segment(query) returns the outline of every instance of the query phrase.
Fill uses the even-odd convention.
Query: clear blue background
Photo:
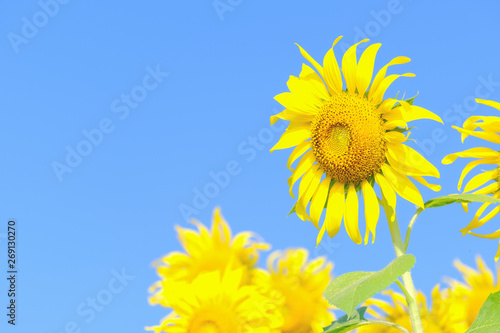
[[[396,73],[413,72],[417,77],[398,79],[386,96],[405,91],[408,97],[420,93],[415,103],[439,114],[445,122],[417,121],[411,135],[421,146],[410,143],[441,170],[442,194],[454,193],[464,159],[450,166],[439,165],[443,155],[485,143],[471,138],[462,145],[452,125],[461,125],[466,116],[453,109],[475,98],[480,81],[489,77],[496,83],[479,89],[491,99],[500,100],[500,77],[498,21],[499,3],[491,1],[464,2],[398,1],[276,1],[221,1],[231,9],[219,14],[211,1],[125,1],[118,4],[69,1],[44,21],[40,4],[34,0],[5,4],[0,13],[0,77],[1,115],[0,232],[4,238],[9,218],[18,221],[18,331],[61,332],[74,321],[82,332],[141,332],[144,326],[157,324],[168,311],[147,305],[147,288],[158,279],[150,262],[179,247],[173,225],[189,226],[180,211],[181,204],[193,206],[194,193],[213,181],[209,175],[225,169],[230,161],[237,161],[239,172],[193,215],[209,225],[213,208],[219,205],[234,231],[253,230],[276,248],[307,247],[313,255],[327,255],[335,264],[335,275],[355,270],[379,270],[394,257],[386,223],[380,218],[375,245],[362,246],[351,243],[344,230],[315,249],[316,229],[295,216],[285,217],[295,201],[288,195],[286,162],[290,151],[268,152],[280,134],[270,131],[269,116],[283,109],[272,97],[286,90],[288,75],[298,75],[303,61],[294,43],[299,43],[319,61],[337,36],[344,35],[343,43],[350,45],[364,36],[383,44],[376,62],[376,70],[396,56],[409,56],[413,62],[393,69]],[[498,241],[462,237],[458,230],[466,225],[474,213],[464,213],[459,204],[424,212],[416,223],[409,251],[418,257],[413,272],[416,286],[427,294],[443,276],[459,277],[451,262],[456,258],[473,265],[475,254],[481,254],[492,268]],[[81,131],[92,131],[105,118],[112,122],[113,131],[104,135],[101,143],[60,181],[53,169],[53,162],[65,163],[67,145],[73,149],[85,138]],[[170,73],[123,120],[111,105],[124,94],[138,93],[145,76],[155,68]],[[77,308],[98,295],[105,296],[115,272],[123,271],[134,278],[114,297],[94,317],[78,315]],[[11,41],[34,16],[40,26],[19,46]],[[398,216],[403,230],[414,211],[414,206],[398,199]],[[6,280],[0,283],[1,328],[6,330]],[[480,105],[473,114],[498,115],[498,111]],[[6,270],[6,242],[0,238],[2,271]],[[432,139],[434,129],[443,130],[441,144]],[[498,217],[485,227],[489,232],[498,228]],[[421,187],[425,200],[437,194]],[[256,145],[252,148],[251,137],[259,138]],[[339,60],[343,45],[336,50]]]

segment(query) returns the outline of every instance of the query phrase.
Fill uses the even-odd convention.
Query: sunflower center
[[[323,104],[312,123],[312,150],[318,162],[327,175],[340,182],[357,184],[370,177],[376,172],[380,170],[381,165],[385,162],[385,156],[387,149],[387,142],[384,137],[385,132],[381,115],[377,111],[377,107],[359,95],[348,95],[346,92],[333,96]]]

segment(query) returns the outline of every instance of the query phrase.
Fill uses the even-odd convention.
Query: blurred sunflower
[[[322,295],[331,279],[333,264],[320,257],[308,262],[308,252],[304,248],[282,251],[275,251],[268,257],[267,264],[268,272],[260,269],[255,282],[265,294],[271,297],[284,317],[284,322],[281,332],[286,333],[319,333],[334,320],[331,307]]]
[[[175,311],[163,319],[161,325],[145,328],[156,332],[183,333],[254,332],[259,333],[279,333],[283,321],[281,315],[271,300],[258,293],[255,286],[241,286],[244,275],[243,268],[232,271],[228,270],[223,274],[219,271],[199,274],[191,283],[166,281],[173,285],[165,290],[169,290],[163,296]]]
[[[432,307],[430,311],[426,305],[426,297],[419,291],[417,297],[423,327],[425,332],[440,333],[463,333],[467,328],[465,308],[462,303],[455,303],[450,299],[448,290],[440,291],[438,285],[432,290]],[[405,295],[389,290],[383,293],[391,296],[391,302],[378,299],[371,299],[364,303],[369,307],[367,312],[377,319],[389,321],[407,329],[411,331],[411,323],[408,313]],[[358,329],[358,333],[396,333],[400,332],[398,329],[386,326],[376,325],[367,325]]]
[[[396,194],[420,207],[424,204],[420,193],[409,177],[434,190],[440,190],[439,186],[428,183],[422,176],[439,177],[439,171],[420,154],[403,143],[409,139],[403,134],[409,121],[426,118],[442,122],[437,115],[407,101],[392,99],[384,99],[385,92],[394,80],[401,76],[414,76],[414,74],[385,75],[389,66],[410,62],[408,57],[397,57],[381,68],[372,80],[375,57],[381,43],[368,46],[357,62],[356,50],[358,45],[369,40],[364,40],[349,48],[344,54],[340,70],[332,47],[325,55],[322,66],[299,46],[300,51],[316,70],[304,64],[299,77],[290,76],[287,84],[290,91],[278,95],[274,98],[286,109],[271,118],[271,125],[279,119],[290,121],[287,129],[278,142],[271,150],[295,147],[288,160],[288,166],[293,173],[288,181],[291,197],[293,185],[301,178],[295,210],[301,220],[310,220],[320,230],[317,240],[318,244],[325,232],[331,237],[337,235],[343,218],[347,233],[355,243],[360,244],[362,240],[358,224],[358,192],[363,194],[367,227],[364,240],[366,245],[371,231],[374,242],[379,213],[379,203],[374,188],[376,182],[380,186],[383,198],[388,202],[393,220],[396,204]],[[322,211],[326,207],[325,222],[319,227]],[[300,161],[293,170],[291,166],[299,157]],[[305,212],[310,201],[309,213]],[[340,37],[335,40],[333,47],[339,41]],[[343,84],[342,75],[345,81],[345,90]]]
[[[157,282],[149,288],[149,292],[155,294],[149,299],[151,303],[169,306],[164,297],[164,285],[161,281],[180,281],[191,282],[201,273],[216,271],[223,272],[228,268],[233,269],[242,268],[245,284],[251,279],[250,274],[258,259],[259,251],[270,249],[268,244],[254,240],[254,234],[250,232],[242,232],[233,237],[229,226],[222,216],[219,208],[215,208],[210,232],[200,221],[191,221],[198,227],[198,232],[176,226],[178,237],[186,253],[172,252],[154,263],[158,274],[162,280]]]
[[[458,186],[458,190],[461,190],[462,183],[466,175],[474,168],[479,165],[484,164],[495,165],[495,169],[488,171],[484,171],[471,178],[465,186],[464,192],[470,192],[478,194],[492,194],[496,199],[500,198],[500,152],[484,147],[476,147],[460,152],[448,155],[443,158],[442,163],[447,164],[453,163],[458,157],[469,158],[478,158],[468,163],[464,168],[459,179]],[[484,139],[493,143],[500,144],[500,117],[488,116],[470,116],[464,123],[462,128],[451,126],[461,133],[462,142],[469,135]],[[500,239],[500,229],[494,232],[487,234],[480,234],[470,231],[480,227],[490,220],[500,212],[500,205],[498,205],[487,214],[480,218],[491,203],[483,203],[477,211],[473,219],[464,229],[460,230],[464,235],[468,233],[477,237],[493,239]],[[488,100],[476,99],[476,102],[493,107],[500,111],[500,103]],[[500,243],[494,260],[498,261],[500,254]],[[467,205],[464,203],[463,207],[467,212]],[[474,131],[479,128],[483,131]],[[492,183],[485,185],[491,181]]]
[[[500,290],[500,265],[496,264],[496,277],[487,266],[480,256],[476,256],[476,260],[477,270],[465,265],[458,260],[455,260],[454,265],[460,272],[465,282],[461,282],[451,279],[447,279],[452,291],[451,296],[453,302],[457,304],[462,303],[466,309],[466,318],[469,327],[472,324],[478,313],[481,307],[489,295]]]

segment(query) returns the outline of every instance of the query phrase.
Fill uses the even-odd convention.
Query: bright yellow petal
[[[291,121],[299,122],[310,121],[314,120],[314,115],[310,114],[300,113],[292,111],[288,109],[286,109],[281,112],[277,114],[270,117],[271,126],[272,125],[273,125],[280,119]]]
[[[302,155],[309,149],[311,148],[311,143],[310,141],[306,141],[296,146],[290,155],[287,163],[287,167],[292,171],[291,165]]]
[[[497,159],[478,159],[480,160],[475,160],[468,163],[463,169],[459,179],[457,188],[460,191],[462,184],[463,181],[465,177],[472,169],[481,164],[495,164],[498,162]]]
[[[477,237],[491,239],[496,239],[500,238],[500,229],[496,231],[488,234],[479,234],[472,232],[468,232],[468,233]]]
[[[332,187],[329,194],[327,206],[327,210],[325,219],[326,229],[328,233],[329,237],[334,237],[338,233],[345,211],[345,196],[344,183],[336,182]]]
[[[381,168],[384,175],[386,179],[392,187],[400,196],[409,201],[422,208],[424,208],[424,203],[420,193],[416,187],[406,176],[402,175],[387,164],[383,164]]]
[[[495,157],[499,158],[500,157],[500,153],[492,149],[483,147],[475,147],[477,148],[472,148],[464,151],[451,154],[448,155],[443,158],[442,163],[444,164],[448,164],[452,163],[459,157],[483,158]]]
[[[441,186],[439,185],[431,184],[426,181],[423,177],[419,176],[412,176],[416,181],[425,186],[431,189],[432,190],[437,192],[441,190]]]
[[[372,186],[367,180],[363,180],[361,185],[363,193],[364,202],[365,208],[365,218],[367,226],[367,230],[369,230],[372,234],[372,244],[375,240],[376,231],[376,227],[378,222],[380,210],[378,200],[375,192]],[[366,245],[368,241],[368,233],[366,233],[365,240]]]
[[[301,73],[299,78],[291,76],[287,83],[288,87],[291,93],[302,95],[306,95],[310,94],[320,101],[325,99],[329,97],[329,94],[320,76],[311,68],[305,64],[303,64]]]
[[[493,108],[497,108],[495,109],[500,110],[500,103],[493,101],[490,100],[478,99],[476,97],[475,101],[478,103],[493,107]]]
[[[359,229],[358,222],[358,214],[359,206],[357,194],[355,188],[355,187],[352,183],[349,187],[346,200],[345,220],[345,224],[346,230],[349,236],[353,242],[357,244],[361,244],[362,240]]]
[[[362,54],[360,58],[356,72],[356,80],[357,84],[358,94],[362,96],[364,95],[371,81],[373,75],[373,71],[376,55],[381,45],[380,43],[379,43],[368,46]]]
[[[357,47],[360,43],[367,42],[369,39],[365,39],[351,46],[345,53],[342,60],[342,70],[346,83],[346,87],[349,94],[354,94],[356,87],[356,74],[357,62],[356,51]]]
[[[306,128],[296,130],[288,131],[288,130],[283,133],[276,145],[271,148],[271,152],[278,149],[284,149],[292,147],[300,144],[311,137],[311,133],[310,129]]]
[[[319,165],[316,164],[305,173],[300,182],[299,187],[299,191],[298,200],[296,206],[296,213],[299,218],[305,221],[309,219],[309,217],[305,210],[305,206],[302,204],[302,200],[309,186],[315,177],[316,172],[318,169]]]
[[[493,143],[500,144],[500,135],[493,133],[482,131],[473,131],[460,128],[456,126],[451,126],[461,133],[469,135],[483,139]]]
[[[376,181],[379,185],[381,189],[382,194],[385,200],[388,204],[390,209],[391,209],[391,214],[390,214],[392,223],[395,219],[395,212],[397,199],[396,195],[394,191],[389,183],[383,175],[379,173],[375,173],[375,179]]]
[[[303,49],[300,45],[296,44],[298,46],[301,53],[303,57],[307,59],[315,68],[322,77],[323,77],[323,68]]]
[[[422,119],[429,119],[434,120],[443,124],[443,122],[439,116],[428,110],[418,106],[412,105],[411,105],[405,101],[400,101],[400,102],[403,107],[403,109],[402,114],[406,122]]]
[[[318,234],[317,238],[317,242],[316,246],[318,246],[320,243],[324,235],[326,227],[326,223],[324,223],[320,230],[320,232]]]
[[[387,70],[388,67],[393,65],[404,64],[410,62],[410,58],[401,56],[393,59],[386,65],[379,70],[374,79],[371,88],[370,86],[369,97],[370,100],[373,95],[373,94],[379,87],[379,86],[385,77]]]
[[[315,157],[312,151],[310,150],[303,155],[298,164],[295,170],[292,174],[292,175],[288,180],[289,190],[291,197],[294,197],[292,189],[293,189],[293,186],[298,179],[308,170],[312,167],[315,161]]]
[[[386,155],[399,164],[406,166],[408,170],[412,170],[415,174],[420,175],[427,175],[439,178],[440,174],[437,168],[418,152],[412,148],[403,144],[399,144],[387,143],[388,151]]]
[[[480,220],[479,218],[485,210],[491,203],[487,202],[482,204],[478,210],[477,210],[473,219],[466,227],[460,230],[460,232],[464,235],[471,230],[479,227],[483,225]]]
[[[336,44],[343,36],[339,36],[334,42],[332,47],[326,54],[323,61],[323,65],[324,71],[323,71],[325,83],[326,83],[331,94],[340,94],[342,91],[343,85],[341,73],[334,53],[333,48]]]
[[[311,219],[315,226],[318,226],[321,215],[325,206],[326,200],[328,196],[329,187],[331,179],[332,178],[327,176],[319,185],[311,201],[310,212]]]
[[[382,100],[385,93],[388,88],[397,78],[402,77],[412,77],[416,76],[412,73],[407,73],[399,75],[397,74],[393,74],[388,76],[384,78],[378,87],[377,90],[374,91],[373,95],[368,97],[369,99],[376,103],[380,103]],[[372,89],[370,89],[370,94],[372,91]]]
[[[480,189],[473,192],[475,194],[492,194],[496,192],[500,189],[500,185],[498,182],[494,182],[494,183],[488,185]]]
[[[314,95],[297,94],[289,92],[285,92],[275,96],[274,99],[283,106],[287,109],[300,114],[315,115],[318,111],[322,104],[320,100],[314,97]]]
[[[388,141],[390,143],[397,144],[401,144],[406,141],[407,141],[408,137],[403,134],[403,133],[396,131],[385,132],[385,137]]]
[[[487,182],[491,180],[495,180],[499,173],[495,170],[491,171],[487,171],[479,174],[473,177],[466,185],[463,192],[467,192],[472,191],[483,185]]]

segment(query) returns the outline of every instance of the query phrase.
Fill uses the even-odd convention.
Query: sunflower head
[[[463,277],[464,283],[453,279],[448,279],[448,283],[450,284],[451,294],[454,303],[463,305],[466,309],[466,316],[468,325],[471,325],[475,319],[481,307],[489,295],[500,290],[500,265],[496,264],[496,276],[488,267],[480,256],[476,256],[476,261],[477,269],[472,268],[462,263],[458,260],[455,260],[454,264]]]
[[[460,152],[447,155],[443,158],[442,163],[447,164],[453,163],[458,157],[469,158],[476,158],[464,167],[458,182],[458,190],[460,191],[464,179],[472,169],[480,165],[484,164],[493,166],[492,170],[483,171],[470,179],[465,186],[463,191],[479,194],[490,194],[496,198],[500,198],[500,152],[491,148],[481,147],[476,147]],[[498,145],[500,141],[500,117],[490,116],[470,116],[464,123],[462,128],[453,126],[456,130],[460,132],[462,137],[462,142],[469,135],[483,139]],[[468,233],[477,237],[493,239],[500,239],[500,229],[494,232],[487,234],[480,234],[470,231],[480,227],[497,215],[500,210],[500,205],[498,205],[485,214],[483,213],[493,204],[488,202],[480,206],[471,222],[464,228],[460,230],[464,235]],[[476,102],[493,107],[500,111],[500,103],[488,100],[476,99]],[[500,243],[495,258],[496,262],[500,257]],[[464,210],[468,210],[467,204],[463,204]]]
[[[323,328],[331,323],[333,319],[331,308],[322,295],[331,278],[332,265],[323,258],[317,258],[308,262],[308,252],[304,249],[293,249],[295,250],[275,251],[269,256],[267,264],[268,272],[260,270],[260,275],[256,275],[255,283],[263,293],[269,296],[277,305],[284,318],[284,322],[281,333],[318,333],[323,332]]]
[[[426,332],[439,333],[463,333],[468,327],[465,318],[466,314],[465,309],[461,304],[455,304],[448,294],[448,290],[440,290],[438,285],[432,290],[432,299],[431,310],[426,305],[427,301],[425,296],[419,291],[417,295],[417,302],[419,306],[423,327]],[[370,299],[364,304],[369,307],[368,313],[375,318],[392,322],[411,331],[411,325],[405,295],[389,290],[383,293],[390,296],[390,302],[378,299]],[[395,328],[384,326],[374,325],[362,326],[358,331],[360,333],[396,333],[400,331]]]
[[[195,220],[191,221],[197,226],[198,231],[176,227],[179,239],[186,253],[175,252],[171,253],[154,263],[158,274],[162,280],[151,286],[150,291],[153,295],[149,301],[154,304],[158,303],[166,306],[168,304],[163,296],[165,286],[161,281],[183,281],[188,283],[192,281],[201,273],[216,271],[223,272],[228,268],[235,269],[241,268],[243,272],[243,278],[247,282],[251,279],[250,275],[259,257],[259,251],[270,249],[268,244],[256,241],[253,232],[242,232],[233,237],[229,226],[222,216],[219,208],[215,208],[213,217],[211,231],[202,224]]]
[[[295,147],[288,160],[288,166],[293,173],[288,181],[292,197],[294,184],[300,179],[295,211],[302,220],[311,220],[319,230],[318,243],[326,231],[331,238],[337,233],[343,220],[348,234],[355,243],[361,243],[362,239],[358,224],[358,193],[362,193],[365,206],[366,231],[364,239],[366,244],[371,233],[373,242],[379,215],[379,200],[374,189],[376,184],[380,186],[382,198],[391,212],[391,220],[393,220],[396,203],[396,194],[421,207],[424,203],[420,193],[409,177],[434,190],[440,190],[439,186],[428,183],[422,176],[440,177],[438,170],[416,151],[405,145],[409,134],[405,135],[409,121],[426,118],[442,122],[440,118],[431,112],[413,104],[413,99],[408,100],[384,99],[385,92],[395,79],[402,76],[415,76],[411,73],[385,76],[389,66],[410,62],[407,57],[397,57],[384,66],[373,76],[375,57],[381,44],[374,44],[367,47],[357,61],[357,43],[347,50],[339,67],[332,48],[327,52],[321,65],[299,46],[300,51],[314,68],[304,64],[299,77],[291,76],[287,83],[290,91],[278,95],[274,98],[286,109],[270,118],[273,125],[279,118],[290,122],[287,129],[278,142],[271,150]],[[319,225],[324,207],[326,211],[323,226]],[[298,160],[296,167],[291,166]]]
[[[173,284],[163,296],[175,311],[165,318],[160,325],[146,328],[156,332],[187,333],[209,333],[240,332],[279,333],[283,321],[280,313],[270,299],[260,294],[254,286],[243,285],[243,272],[241,268],[233,271],[228,269],[222,274],[218,271],[200,274],[191,283],[183,282],[164,282],[168,284]]]

